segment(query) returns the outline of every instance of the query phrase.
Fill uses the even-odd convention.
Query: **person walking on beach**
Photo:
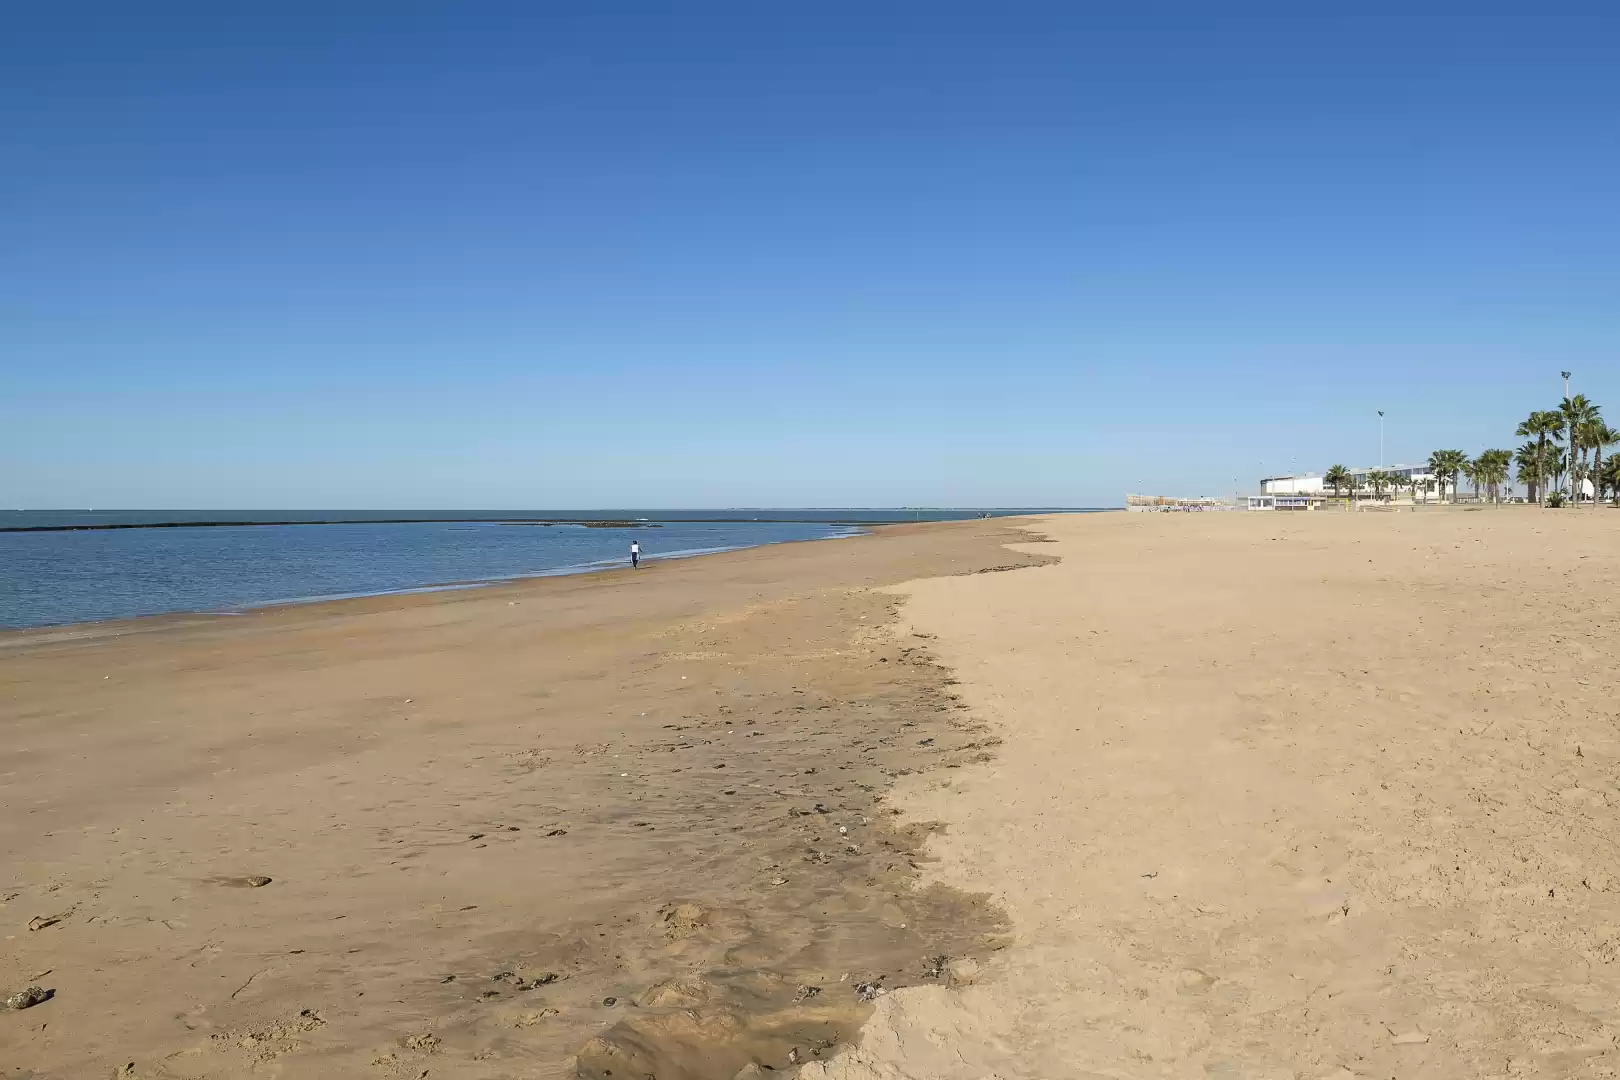
[[[632,541],[630,548],[630,555],[633,569],[639,569],[639,560],[640,550],[638,541]]]

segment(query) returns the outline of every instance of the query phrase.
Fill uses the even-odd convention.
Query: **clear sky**
[[[1376,3],[778,2],[208,2],[24,0],[0,6],[0,499],[8,507],[388,508],[799,505],[1120,505],[1124,492],[1223,493],[1273,471],[1377,463],[1377,408],[1388,411],[1387,461],[1511,444],[1514,423],[1561,396],[1560,368],[1620,421],[1620,5]]]

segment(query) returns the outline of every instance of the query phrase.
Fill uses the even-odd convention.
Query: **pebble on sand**
[[[232,888],[261,888],[271,883],[273,878],[263,875],[250,875],[241,877],[226,877],[210,879],[216,884]]]
[[[27,1009],[51,999],[54,995],[54,991],[35,986],[31,986],[6,998],[5,1004],[8,1009],[15,1010],[22,1010]]]

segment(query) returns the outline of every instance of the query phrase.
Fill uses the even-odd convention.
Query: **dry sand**
[[[895,776],[974,763],[990,751],[922,639],[896,635],[897,599],[873,586],[1034,562],[1001,546],[1026,534],[997,522],[969,522],[748,551],[627,571],[478,590],[0,635],[0,995],[39,985],[55,997],[23,1011],[0,1010],[0,1077],[597,1077],[726,1078],[753,1061],[783,1069],[837,1046],[871,1009],[855,988],[940,978],[939,956],[983,955],[1003,925],[982,900],[945,887],[914,888],[922,824],[895,825],[878,803]]]
[[[806,1078],[1163,1077],[1235,1078],[1610,1077],[1620,1068],[1620,688],[1619,684],[1620,512],[1517,509],[1361,515],[1102,515],[1045,521],[1061,563],[1004,575],[924,581],[908,587],[906,616],[958,673],[965,701],[1005,739],[989,765],[905,779],[891,802],[915,820],[944,820],[949,830],[929,842],[933,880],[992,894],[1010,914],[1014,939],[966,988],[918,987],[883,996],[857,1050],[801,1071]]]

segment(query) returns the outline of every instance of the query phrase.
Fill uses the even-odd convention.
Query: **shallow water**
[[[13,629],[188,611],[225,612],[254,606],[469,585],[523,577],[585,572],[626,565],[630,541],[640,541],[645,562],[768,544],[853,535],[861,525],[980,517],[980,510],[868,509],[802,510],[683,510],[616,509],[588,511],[482,511],[0,510],[0,627]],[[561,519],[644,522],[641,528],[586,528],[575,523],[537,524]],[[200,527],[202,522],[309,522]],[[87,531],[14,531],[68,527]],[[989,511],[994,517],[1032,511]],[[165,523],[182,527],[132,528]]]
[[[388,524],[299,525],[0,533],[0,628],[22,628],[184,611],[226,611],[274,603],[333,598],[627,566],[630,541],[640,542],[644,562],[765,544],[852,535],[854,528],[814,522],[666,522],[643,528],[595,528],[473,522],[411,522]]]

